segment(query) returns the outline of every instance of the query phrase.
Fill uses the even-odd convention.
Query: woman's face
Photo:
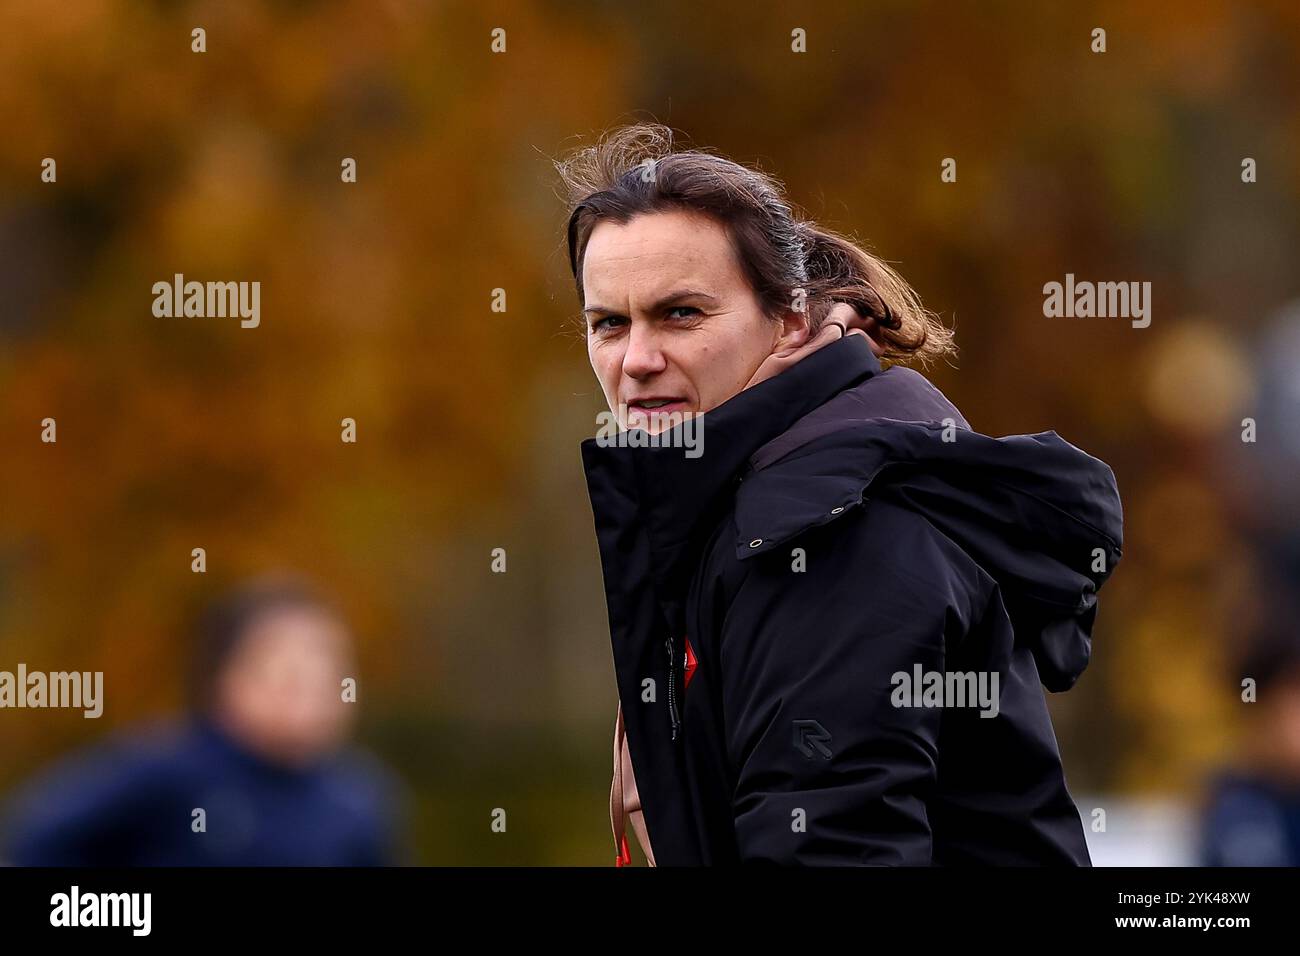
[[[780,322],[767,318],[744,275],[724,226],[710,216],[684,211],[668,211],[636,216],[626,224],[601,220],[591,232],[582,267],[589,356],[607,402],[622,427],[657,432],[681,419],[678,415],[658,420],[649,413],[690,415],[711,410],[743,390],[765,358],[806,331],[806,317],[792,311]]]
[[[305,764],[338,745],[346,735],[354,710],[341,696],[341,680],[350,667],[350,638],[343,625],[332,616],[313,609],[290,608],[268,612],[254,621],[220,674],[217,686],[217,713],[223,724],[245,746],[274,762],[289,765]]]

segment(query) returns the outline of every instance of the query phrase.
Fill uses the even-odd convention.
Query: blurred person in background
[[[1241,662],[1240,675],[1255,680],[1256,701],[1249,704],[1237,761],[1211,778],[1201,829],[1201,862],[1208,866],[1300,866],[1300,639],[1283,618],[1262,626]]]
[[[108,743],[66,759],[21,789],[5,817],[1,858],[7,864],[43,866],[244,865],[383,865],[397,862],[395,817],[400,789],[373,759],[341,751],[352,722],[351,704],[343,700],[342,679],[354,674],[349,630],[337,611],[307,584],[294,578],[273,577],[252,581],[211,605],[199,624],[190,682],[195,714],[188,722],[122,733]]]
[[[1200,824],[1199,855],[1203,866],[1300,866],[1300,626],[1300,485],[1295,478],[1300,469],[1300,301],[1291,301],[1270,316],[1256,349],[1257,397],[1253,413],[1267,430],[1268,440],[1246,444],[1234,439],[1229,446],[1233,468],[1224,483],[1237,505],[1237,514],[1254,554],[1254,585],[1259,617],[1242,649],[1232,655],[1232,685],[1245,715],[1233,761],[1212,774],[1207,783]],[[1246,701],[1240,681],[1254,679],[1255,700]]]

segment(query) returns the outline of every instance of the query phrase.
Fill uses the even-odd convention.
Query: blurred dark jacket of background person
[[[1300,639],[1279,620],[1265,625],[1250,643],[1241,663],[1241,675],[1254,680],[1256,697],[1237,763],[1210,778],[1201,834],[1201,864],[1212,866],[1300,866]]]
[[[252,582],[220,598],[200,621],[190,677],[195,713],[189,720],[135,729],[67,759],[23,787],[5,815],[1,859],[8,864],[38,866],[257,865],[322,866],[397,864],[397,784],[374,759],[342,748],[351,723],[351,709],[342,689],[351,673],[351,637],[339,614],[303,581],[277,576]]]

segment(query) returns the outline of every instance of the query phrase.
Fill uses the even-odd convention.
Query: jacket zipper
[[[668,658],[669,671],[668,676],[668,697],[669,709],[672,726],[672,740],[676,742],[680,725],[680,720],[677,707],[675,684],[676,667],[674,641],[670,633],[665,642]]]
[[[670,632],[664,641],[668,657],[668,697],[670,717],[672,726],[672,740],[676,742],[682,723],[678,708],[676,689],[677,660],[675,652],[675,643]],[[725,525],[720,522],[704,547],[703,554],[708,554],[717,538],[721,533]],[[687,595],[694,593],[697,590],[704,571],[704,565],[702,560]],[[685,666],[685,652],[683,652],[682,662],[683,674]],[[737,479],[737,485],[742,481],[743,477]]]

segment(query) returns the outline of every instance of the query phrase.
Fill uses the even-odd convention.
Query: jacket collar
[[[692,459],[673,437],[684,425],[663,434],[657,447],[634,447],[601,442],[593,437],[582,442],[582,453],[597,524],[641,525],[649,540],[653,572],[667,593],[679,593],[687,569],[682,566],[706,516],[716,516],[715,508],[725,503],[754,452],[832,396],[881,372],[879,363],[864,336],[852,336],[825,347],[775,377],[743,391],[707,413],[697,425],[702,441],[702,453]]]

